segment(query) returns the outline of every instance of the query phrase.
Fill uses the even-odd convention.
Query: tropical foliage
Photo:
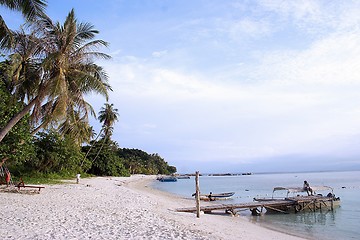
[[[46,16],[39,18],[35,23],[31,24],[31,33],[27,34],[23,31],[14,33],[15,43],[14,47],[8,50],[13,53],[9,56],[9,70],[12,74],[13,92],[24,100],[25,105],[23,109],[13,116],[6,126],[0,130],[0,142],[10,130],[22,117],[31,112],[33,128],[40,126],[45,127],[51,124],[62,124],[70,119],[76,120],[75,114],[80,119],[87,120],[88,114],[93,112],[92,107],[84,100],[84,95],[92,92],[100,94],[107,98],[110,88],[106,74],[101,67],[94,63],[95,58],[111,58],[107,55],[94,50],[102,46],[107,46],[107,42],[100,40],[92,40],[98,32],[90,23],[80,23],[75,17],[74,9],[68,15],[64,23],[54,22]],[[65,128],[63,131],[72,130],[71,128]]]
[[[0,5],[1,5],[9,9],[21,12],[24,17],[29,21],[35,21],[38,16],[42,16],[46,13],[44,13],[46,5],[46,1],[42,0],[0,0]],[[7,26],[1,15],[0,16],[0,46],[1,48],[5,47],[9,47],[12,45],[14,38],[13,40],[12,32]]]
[[[103,68],[94,62],[98,59],[110,59],[108,55],[98,51],[101,47],[105,47],[109,44],[102,40],[95,39],[98,32],[92,24],[80,22],[76,19],[74,10],[70,11],[63,23],[53,21],[45,14],[46,0],[0,0],[0,5],[22,13],[26,21],[27,28],[15,31],[9,30],[0,14],[0,48],[2,55],[0,66],[0,165],[6,164],[18,176],[53,175],[72,176],[76,173],[88,173],[98,175],[127,176],[134,173],[155,174],[166,174],[176,172],[176,168],[168,165],[158,154],[148,154],[140,150],[120,149],[117,144],[111,140],[115,123],[118,119],[118,111],[113,104],[108,103],[108,93],[111,89],[107,75]],[[104,96],[106,101],[104,107],[100,110],[98,119],[102,124],[102,128],[96,139],[91,141],[95,135],[93,129],[88,120],[89,116],[96,117],[92,106],[85,100],[85,96],[90,93],[95,93]],[[85,143],[90,145],[81,146]]]
[[[118,149],[117,155],[125,160],[125,165],[129,170],[131,174],[171,174],[176,172],[176,167],[172,166],[169,166],[167,162],[157,154],[149,154],[141,150],[137,149],[128,149],[124,148],[122,149]]]
[[[124,163],[124,159],[120,158],[116,153],[118,147],[116,143],[108,140],[101,139],[100,141],[96,142],[91,150],[88,155],[88,158],[92,163],[90,170],[88,172],[95,175],[120,176],[129,176],[129,171],[125,168]],[[83,149],[86,150],[86,148]]]
[[[52,131],[42,132],[38,133],[33,142],[35,149],[36,154],[31,160],[26,162],[22,165],[24,170],[29,170],[33,172],[52,173],[62,173],[65,175],[77,173],[86,171],[91,163],[87,160],[86,164],[82,165],[85,167],[80,168],[80,163],[83,159],[84,155],[79,147],[73,141],[69,136],[62,137],[60,134],[53,130]]]
[[[13,127],[4,141],[0,145],[0,165],[6,161],[11,162],[15,164],[25,161],[34,155],[34,150],[31,141],[30,128],[28,123],[29,121],[29,116],[25,116],[15,127]],[[3,81],[0,81],[0,127],[4,126],[10,118],[18,109],[22,107],[22,102],[14,101],[5,85]],[[3,76],[3,74],[0,75]]]
[[[157,154],[150,154],[138,149],[119,148],[116,142],[102,140],[96,142],[87,157],[93,162],[89,173],[97,175],[109,175],[116,176],[134,174],[148,174],[152,175],[161,174],[172,174],[176,172],[176,167],[172,166],[169,166],[167,162]],[[84,151],[87,151],[89,147],[84,147]],[[102,148],[99,155],[98,149]]]

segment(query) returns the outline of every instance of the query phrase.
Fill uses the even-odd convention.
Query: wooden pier
[[[296,197],[280,199],[278,200],[274,199],[265,201],[257,201],[245,203],[231,204],[225,204],[201,206],[199,210],[205,213],[210,213],[216,210],[223,210],[227,213],[231,213],[232,215],[236,215],[238,211],[248,209],[254,214],[263,212],[264,207],[268,212],[292,213],[290,212],[296,213],[304,211],[312,211],[312,212],[324,210],[333,210],[335,206],[339,205],[340,201],[330,197],[316,196],[299,196],[301,197]],[[181,208],[175,210],[181,212],[196,212],[196,207],[190,207],[188,208]]]

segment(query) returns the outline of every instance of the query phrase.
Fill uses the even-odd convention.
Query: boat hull
[[[163,177],[157,180],[161,181],[159,182],[177,182],[177,178],[173,177]]]
[[[214,194],[209,195],[211,194],[206,195],[202,194],[200,196],[200,200],[207,201],[224,200],[230,199],[235,193],[236,192],[230,192],[226,193],[222,193]]]

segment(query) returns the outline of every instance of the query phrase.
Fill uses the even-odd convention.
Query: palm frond
[[[45,15],[45,9],[47,5],[47,2],[43,0],[18,0],[14,2],[18,2],[19,5],[24,16],[29,20],[35,20],[36,17]]]
[[[89,23],[81,23],[77,24],[77,30],[76,39],[82,41],[84,41],[89,40],[94,38],[97,33],[98,35],[99,31],[95,29],[94,30],[94,25],[93,25]]]
[[[0,48],[4,50],[8,50],[11,46],[14,41],[13,37],[13,33],[12,32],[7,26],[1,15],[0,16]]]
[[[39,16],[43,16],[47,5],[47,1],[43,0],[0,0],[0,5],[1,5],[10,9],[11,10],[21,11],[24,16],[25,17],[29,20],[35,20],[35,18]]]

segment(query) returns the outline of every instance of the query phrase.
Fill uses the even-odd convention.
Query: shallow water
[[[219,203],[230,203],[251,202],[254,197],[272,197],[272,188],[276,186],[293,187],[301,187],[305,179],[313,186],[320,185],[330,186],[334,189],[334,193],[341,198],[341,206],[333,211],[313,212],[300,213],[296,214],[266,214],[262,216],[251,216],[249,211],[242,212],[241,215],[246,215],[249,220],[268,227],[312,239],[323,239],[327,240],[342,239],[360,239],[358,224],[360,220],[360,171],[354,171],[350,172],[332,172],[298,173],[260,174],[233,176],[222,176],[218,177],[210,176],[200,176],[200,189],[202,193],[217,192],[236,192],[231,200],[224,200]],[[195,181],[193,176],[191,179],[180,179],[176,182],[154,182],[153,187],[185,197],[190,198],[195,191]],[[277,197],[286,196],[283,194],[276,194]]]

